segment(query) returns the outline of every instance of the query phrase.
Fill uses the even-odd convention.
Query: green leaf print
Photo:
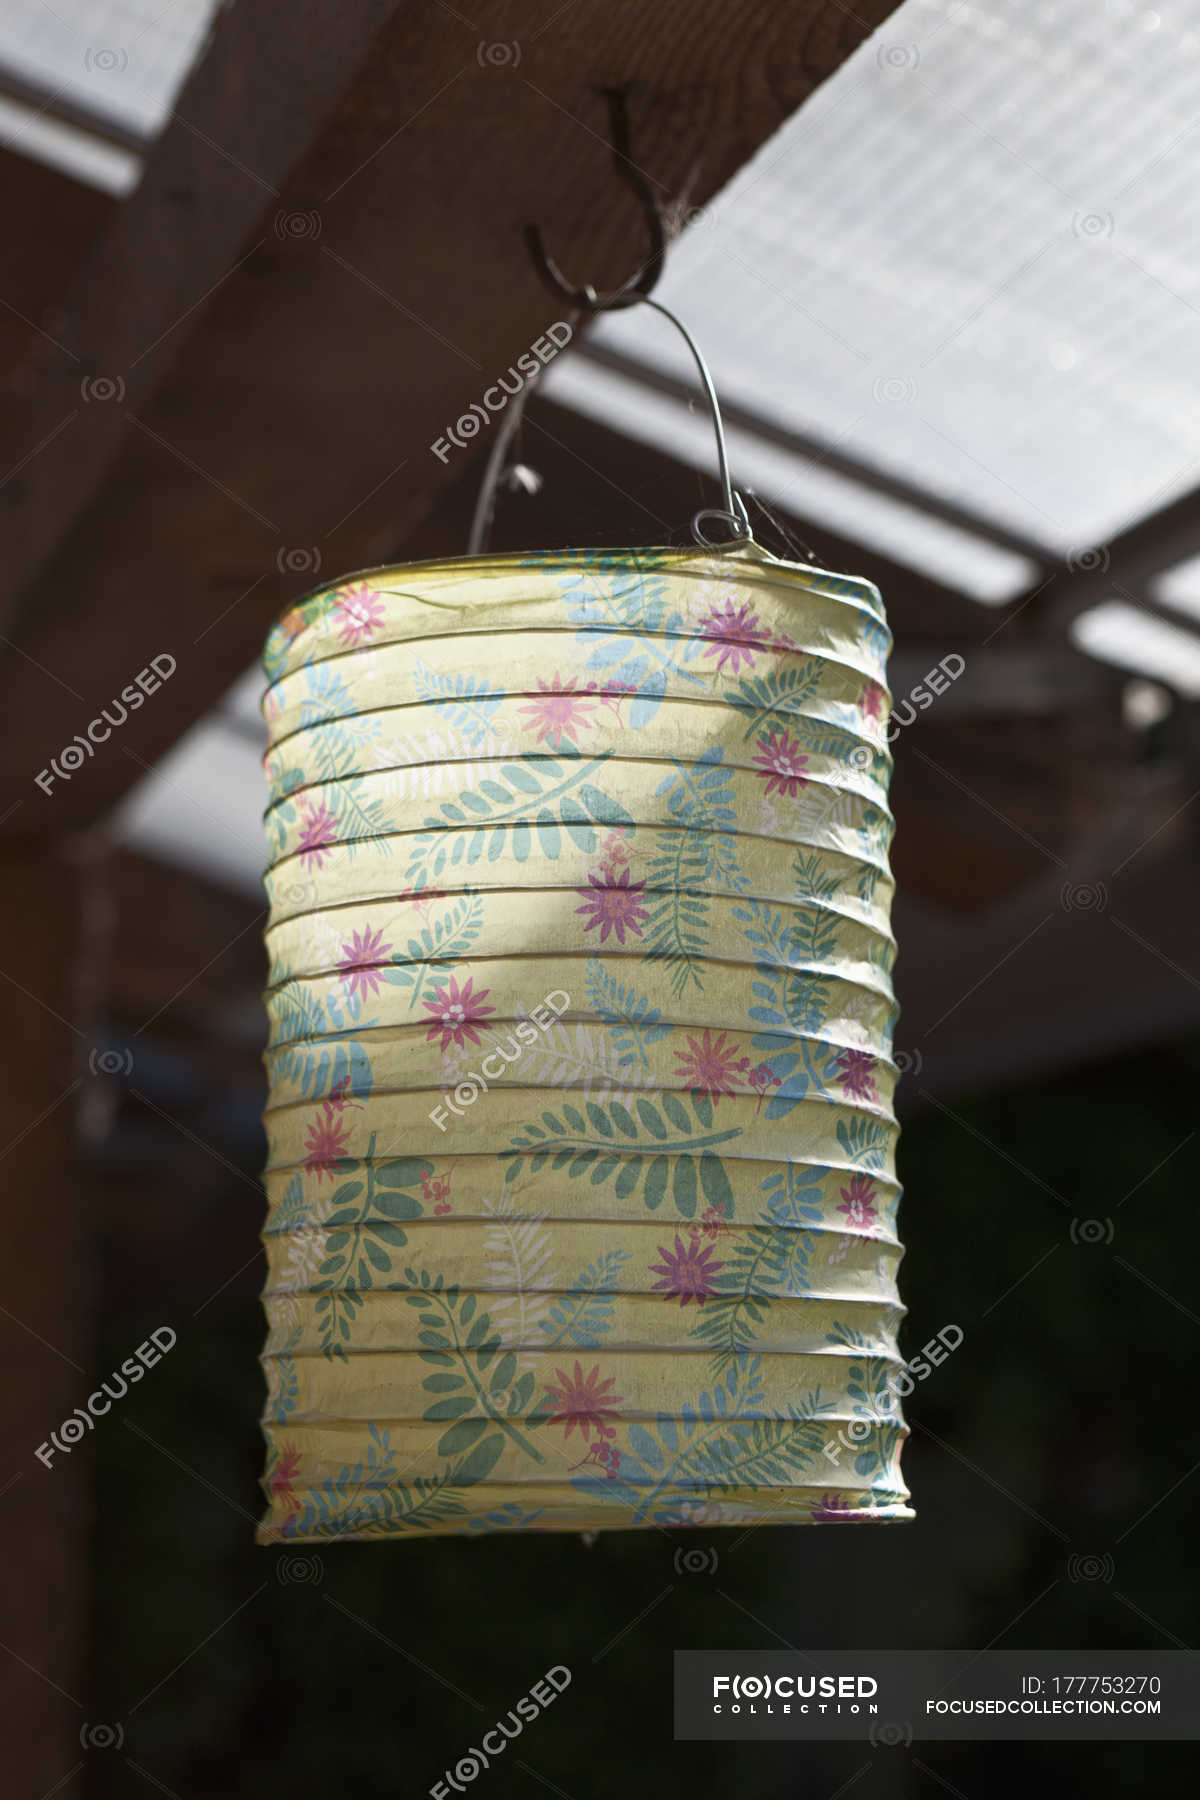
[[[314,1306],[325,1358],[346,1360],[354,1320],[364,1304],[364,1291],[376,1285],[376,1276],[392,1273],[391,1251],[407,1244],[407,1236],[399,1222],[380,1222],[372,1216],[383,1212],[386,1221],[410,1221],[423,1215],[423,1200],[414,1192],[433,1167],[424,1159],[404,1158],[375,1163],[375,1137],[372,1132],[364,1160],[342,1159],[338,1170],[362,1177],[345,1181],[332,1195],[331,1211],[325,1220],[325,1255],[310,1290],[318,1296]]]
[[[502,764],[498,778],[481,781],[477,787],[461,791],[456,801],[443,802],[437,814],[426,816],[425,829],[416,836],[407,871],[419,890],[437,880],[447,867],[473,866],[485,856],[493,862],[508,851],[520,862],[527,861],[533,848],[532,823],[538,826],[543,853],[556,858],[560,841],[557,830],[550,836],[549,826],[561,826],[577,846],[590,855],[596,848],[596,827],[632,826],[632,819],[618,801],[603,792],[592,780],[607,760],[607,754],[587,761],[565,764],[548,756],[530,756]]]
[[[703,987],[702,964],[712,948],[709,921],[711,889],[741,893],[747,882],[738,865],[736,807],[732,787],[734,771],[722,765],[723,750],[714,746],[691,766],[676,762],[674,775],[665,778],[655,792],[666,797],[669,822],[647,867],[644,898],[649,914],[645,934],[647,960],[665,961],[671,968],[673,993],[681,996],[689,986]]]
[[[452,1456],[485,1432],[489,1420],[537,1463],[546,1460],[512,1418],[533,1388],[530,1381],[523,1387],[516,1383],[517,1357],[511,1350],[496,1357],[502,1342],[488,1312],[478,1310],[477,1295],[446,1286],[442,1277],[407,1269],[404,1275],[415,1290],[407,1301],[421,1312],[421,1357],[437,1370],[422,1381],[426,1392],[441,1395],[422,1414],[425,1420],[450,1426],[437,1442],[439,1455]],[[502,1448],[503,1438],[497,1432],[497,1445]]]
[[[654,1211],[670,1196],[681,1217],[695,1217],[699,1187],[712,1204],[724,1204],[732,1189],[715,1148],[740,1136],[740,1127],[713,1129],[714,1112],[711,1101],[704,1094],[657,1094],[653,1100],[642,1095],[633,1103],[637,1118],[622,1102],[589,1100],[586,1117],[575,1105],[564,1101],[558,1113],[548,1110],[513,1134],[509,1148],[499,1154],[509,1162],[505,1183],[515,1182],[527,1162],[532,1173],[546,1166],[572,1180],[586,1176],[593,1187],[612,1181],[617,1198],[626,1200],[640,1189],[644,1205]]]

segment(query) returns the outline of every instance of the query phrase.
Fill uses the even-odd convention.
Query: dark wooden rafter
[[[170,124],[153,151],[141,184],[113,216],[67,297],[30,325],[19,403],[8,409],[0,431],[0,457],[6,477],[0,497],[0,609],[9,615],[21,585],[52,553],[99,489],[122,448],[127,414],[149,398],[184,345],[189,318],[243,256],[256,230],[269,229],[282,184],[370,48],[376,32],[397,9],[393,0],[304,0],[304,5],[260,0],[222,10],[210,44],[181,93]]]
[[[82,975],[82,945],[96,963],[95,920],[81,917],[94,890],[88,866],[62,845],[52,847],[13,839],[0,845],[0,919],[6,950],[0,960],[0,980],[10,1049],[0,1090],[0,1172],[6,1252],[0,1280],[0,1343],[7,1375],[0,1396],[0,1431],[5,1451],[0,1479],[0,1519],[11,1544],[20,1544],[20,1578],[10,1577],[0,1590],[0,1714],[5,1720],[6,1791],[36,1795],[65,1779],[79,1755],[85,1673],[82,1640],[87,1602],[86,1548],[89,1528],[88,1448],[60,1428],[88,1393],[92,1244],[86,1197],[75,1162],[75,1118],[93,1077],[86,1052],[91,1000]]]
[[[1184,561],[1200,555],[1200,488],[1195,488],[1132,525],[1105,546],[1098,547],[1088,564],[1057,580],[1044,609],[1049,630],[1064,634],[1082,613],[1106,601],[1116,600],[1142,607],[1184,632],[1198,633],[1198,620],[1160,602],[1153,592],[1154,579]]]
[[[23,829],[52,828],[101,815],[255,655],[269,618],[324,570],[360,566],[398,552],[441,488],[465,468],[465,451],[442,462],[429,446],[561,314],[530,269],[521,232],[532,218],[544,223],[557,257],[576,279],[615,286],[642,252],[642,222],[609,157],[604,88],[628,91],[635,155],[665,203],[703,204],[892,8],[892,0],[866,0],[852,12],[833,0],[789,8],[708,0],[686,14],[639,0],[579,0],[531,25],[528,5],[491,6],[484,35],[449,7],[404,8],[381,29],[308,150],[284,180],[260,141],[178,125],[153,157],[115,245],[102,244],[92,268],[121,272],[104,297],[83,284],[75,317],[108,320],[95,378],[126,381],[124,399],[82,406],[23,471],[33,487],[17,500],[14,540],[24,563],[39,569],[8,632],[16,648],[0,666],[0,727],[10,739],[0,803]],[[148,320],[140,290],[165,258],[132,215],[155,205],[170,218],[163,159],[183,157],[187,141],[192,231],[220,234],[220,246]],[[178,662],[167,699],[144,705],[112,745],[44,797],[33,776],[160,652]],[[258,110],[288,109],[295,98],[269,65],[275,51],[252,22],[273,10],[259,5],[224,14],[210,59],[232,19],[257,75],[236,85],[227,112],[230,133]],[[191,127],[206,77],[202,67],[179,104]],[[153,382],[128,371],[158,362],[173,338],[174,360]],[[354,37],[339,6],[335,37]]]

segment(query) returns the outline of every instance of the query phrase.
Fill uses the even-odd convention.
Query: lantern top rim
[[[511,597],[542,607],[550,603],[555,589],[577,586],[581,579],[604,588],[617,583],[622,607],[629,608],[631,583],[645,585],[652,612],[657,602],[652,591],[661,579],[695,588],[693,611],[719,598],[728,608],[737,600],[742,608],[772,599],[775,612],[789,617],[792,607],[823,606],[828,621],[839,615],[863,651],[862,673],[886,688],[886,663],[892,641],[879,589],[865,577],[845,575],[813,565],[782,560],[755,543],[730,549],[667,546],[495,553],[381,565],[340,574],[289,604],[271,625],[261,660],[271,688],[296,667],[350,651],[366,635],[374,640],[379,599],[389,607],[403,599],[419,604],[430,620],[438,614],[464,621],[493,578],[531,590]],[[323,644],[335,627],[341,649],[309,655],[303,647]],[[435,637],[462,628],[444,625],[434,631]]]
[[[709,572],[714,564],[733,563],[742,571],[747,564],[784,576],[809,576],[837,584],[841,599],[862,598],[870,611],[883,618],[883,598],[876,584],[867,577],[852,575],[828,567],[778,557],[752,538],[709,547],[697,545],[566,546],[549,550],[485,551],[475,555],[427,558],[410,562],[388,561],[340,571],[333,579],[320,581],[290,600],[275,614],[272,625],[276,630],[289,616],[326,594],[331,594],[353,583],[383,576],[417,577],[447,570],[527,569],[534,570],[572,569],[589,562],[604,567],[634,566],[644,559],[652,566],[679,570],[693,564]]]

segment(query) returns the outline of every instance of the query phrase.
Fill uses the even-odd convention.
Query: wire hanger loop
[[[592,284],[572,285],[549,252],[541,226],[530,224],[524,234],[535,270],[551,293],[583,315],[596,315],[645,303],[663,316],[680,332],[693,358],[709,410],[715,441],[723,505],[700,509],[691,519],[692,538],[705,549],[719,549],[752,541],[752,532],[743,498],[732,485],[725,435],[715,387],[704,355],[682,320],[652,294],[661,274],[669,235],[664,210],[648,175],[632,160],[628,99],[625,89],[602,90],[609,108],[610,140],[617,171],[640,201],[649,236],[649,255],[632,276],[615,291],[601,295]],[[500,478],[498,466],[490,485]]]

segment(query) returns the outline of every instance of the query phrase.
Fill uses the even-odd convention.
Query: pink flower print
[[[805,772],[808,761],[808,757],[800,752],[800,742],[786,731],[772,729],[758,740],[754,761],[760,765],[755,772],[766,782],[766,794],[781,793],[794,798],[807,783]]]
[[[599,1365],[594,1366],[585,1378],[580,1363],[575,1361],[573,1378],[563,1370],[556,1370],[556,1377],[561,1387],[547,1386],[547,1397],[559,1409],[547,1416],[549,1424],[564,1423],[566,1439],[577,1426],[586,1442],[590,1440],[591,1431],[594,1427],[602,1438],[611,1438],[616,1434],[606,1420],[619,1416],[616,1410],[623,1398],[611,1392],[615,1376],[601,1382]]]
[[[402,890],[396,897],[398,902],[410,902],[427,922],[435,903],[448,897],[445,891],[429,889],[418,890],[414,889]]]
[[[880,685],[872,681],[868,681],[863,692],[862,703],[863,710],[867,717],[875,720],[881,716],[885,700],[885,691]]]
[[[285,1505],[290,1515],[298,1511],[301,1504],[294,1494],[294,1482],[299,1469],[300,1455],[298,1447],[293,1444],[284,1444],[281,1448],[274,1468],[268,1480],[268,1485],[275,1500]]]
[[[839,1522],[853,1522],[857,1516],[857,1511],[846,1497],[836,1493],[823,1493],[814,1506],[812,1516],[814,1522],[828,1523]]]
[[[781,1086],[781,1078],[773,1072],[769,1064],[762,1062],[751,1069],[749,1077],[750,1084],[759,1097],[757,1110],[761,1110],[762,1100],[772,1089]]]
[[[347,649],[354,648],[374,635],[383,625],[386,613],[385,600],[364,582],[341,591],[334,606],[332,616],[338,627],[342,646]]]
[[[848,1049],[841,1052],[837,1059],[838,1076],[846,1092],[854,1098],[861,1100],[878,1100],[875,1081],[876,1058],[868,1052],[856,1049]]]
[[[432,1203],[435,1215],[442,1215],[450,1212],[452,1208],[450,1199],[453,1165],[447,1175],[435,1177],[430,1173],[423,1177],[421,1183],[422,1195],[426,1203]]]
[[[301,831],[297,846],[302,866],[320,868],[328,857],[336,836],[335,821],[323,799],[316,807],[302,801],[299,806]]]
[[[335,1172],[334,1165],[347,1156],[346,1134],[348,1126],[339,1122],[339,1105],[327,1101],[322,1104],[322,1114],[320,1120],[309,1125],[306,1138],[306,1172],[316,1175],[318,1186],[328,1173],[332,1180]]]
[[[475,1028],[486,1016],[494,1013],[495,1008],[484,1003],[490,988],[473,992],[473,977],[469,977],[460,989],[456,976],[451,975],[446,983],[435,983],[434,997],[421,1003],[433,1016],[427,1028],[427,1041],[433,1041],[440,1036],[440,1048],[444,1052],[452,1042],[459,1049],[465,1049],[467,1042],[477,1046],[482,1042]]]
[[[632,882],[630,869],[626,867],[617,875],[589,876],[589,887],[575,890],[586,902],[574,911],[586,915],[585,932],[599,928],[602,945],[613,933],[623,946],[627,930],[640,937],[649,914],[641,902],[645,882]]]
[[[625,841],[622,828],[609,833],[601,846],[600,867],[603,877],[610,879],[617,877],[622,869],[629,865],[629,847]]]
[[[735,605],[732,599],[726,599],[721,609],[714,607],[708,618],[702,622],[701,632],[715,641],[706,651],[705,655],[717,655],[717,669],[722,672],[728,666],[731,673],[737,674],[742,666],[752,666],[756,650],[762,648],[764,642],[760,620],[747,600]]]
[[[366,999],[375,995],[383,984],[384,972],[378,965],[385,960],[392,946],[382,941],[382,932],[367,929],[361,933],[354,931],[350,942],[342,946],[342,958],[337,965],[350,995]]]
[[[621,1452],[615,1444],[600,1440],[594,1444],[583,1462],[590,1462],[602,1469],[607,1479],[618,1479],[621,1461]],[[582,1462],[575,1467],[584,1466]]]
[[[675,1074],[685,1082],[689,1091],[707,1095],[717,1105],[721,1095],[736,1093],[736,1078],[748,1076],[750,1069],[749,1056],[737,1057],[735,1047],[726,1043],[726,1032],[721,1032],[715,1039],[706,1028],[700,1041],[690,1035],[686,1039],[688,1050],[675,1052],[678,1067]]]
[[[851,1178],[849,1186],[841,1189],[842,1203],[837,1209],[846,1216],[846,1228],[870,1233],[879,1222],[873,1182],[869,1176],[857,1174]]]
[[[351,1077],[348,1073],[335,1083],[325,1104],[330,1107],[340,1112],[344,1106],[349,1104],[361,1109],[361,1103],[351,1097]]]
[[[611,711],[618,722],[620,721],[620,708],[623,702],[638,691],[635,684],[630,683],[610,682],[597,690],[597,697],[601,705]]]
[[[710,1207],[705,1211],[700,1222],[700,1227],[706,1236],[715,1240],[727,1226],[729,1222],[725,1214],[720,1208]]]
[[[539,693],[526,695],[530,704],[523,708],[528,726],[553,749],[561,749],[565,740],[577,747],[574,733],[591,725],[595,701],[576,690],[576,678],[564,679],[555,671],[550,684],[539,677]]]
[[[662,1276],[654,1285],[654,1291],[663,1291],[670,1297],[678,1297],[683,1307],[695,1299],[700,1307],[716,1290],[712,1277],[725,1265],[720,1261],[713,1262],[714,1245],[701,1245],[699,1233],[693,1231],[685,1247],[679,1234],[675,1235],[673,1252],[665,1246],[657,1247],[662,1262],[651,1266],[651,1272]]]

